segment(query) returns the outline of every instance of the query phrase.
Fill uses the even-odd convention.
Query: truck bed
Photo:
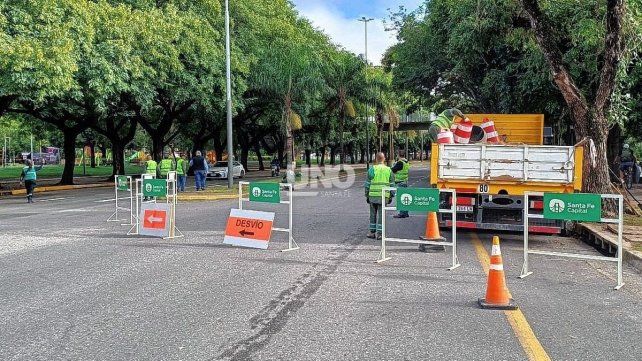
[[[497,181],[505,181],[523,183],[527,182],[563,184],[567,185],[574,183],[576,165],[575,161],[576,149],[571,146],[515,145],[458,144],[443,144],[439,146],[438,159],[438,180],[467,180],[475,183]]]

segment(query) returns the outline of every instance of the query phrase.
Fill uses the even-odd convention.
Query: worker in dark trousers
[[[398,152],[398,159],[391,169],[395,176],[395,187],[408,187],[408,183],[410,164],[406,158],[404,149]],[[409,217],[408,211],[399,211],[397,215],[393,216],[395,218],[405,218]]]
[[[365,196],[370,209],[370,218],[368,238],[372,238],[381,239],[381,233],[382,229],[381,225],[382,219],[382,193],[384,187],[391,187],[394,181],[394,177],[390,168],[385,163],[385,155],[381,152],[376,155],[376,163],[368,170],[367,179],[365,183]],[[387,202],[389,202],[391,196],[390,192],[387,192]]]
[[[36,186],[37,172],[43,168],[44,164],[42,164],[38,167],[34,167],[34,163],[31,159],[27,159],[25,168],[24,166],[22,172],[20,179],[20,185],[24,184],[26,191],[27,199],[28,203],[33,203],[33,193]]]

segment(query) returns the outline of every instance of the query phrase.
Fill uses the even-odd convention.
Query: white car
[[[220,161],[211,166],[210,166],[207,174],[207,178],[222,179],[226,179],[228,175],[228,161]],[[233,178],[243,178],[246,172],[242,164],[234,160],[233,165]]]

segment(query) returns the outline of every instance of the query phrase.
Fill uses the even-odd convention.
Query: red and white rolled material
[[[471,120],[467,118],[465,118],[458,123],[455,131],[454,132],[454,142],[460,144],[469,144],[471,136],[473,127],[473,124]]]
[[[492,143],[499,143],[499,136],[497,132],[493,121],[488,119],[489,118],[484,118],[483,123],[482,121],[481,127],[484,131],[486,135],[486,138],[487,142]]]
[[[453,144],[454,142],[453,134],[450,130],[442,129],[437,135],[437,143],[440,144]]]

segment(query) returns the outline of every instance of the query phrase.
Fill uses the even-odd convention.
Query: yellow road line
[[[549,361],[551,360],[547,353],[537,338],[521,310],[507,310],[503,311],[505,314],[508,322],[527,356],[530,361]],[[471,238],[479,260],[486,274],[489,272],[490,258],[488,253],[482,244],[477,234],[471,233]]]

